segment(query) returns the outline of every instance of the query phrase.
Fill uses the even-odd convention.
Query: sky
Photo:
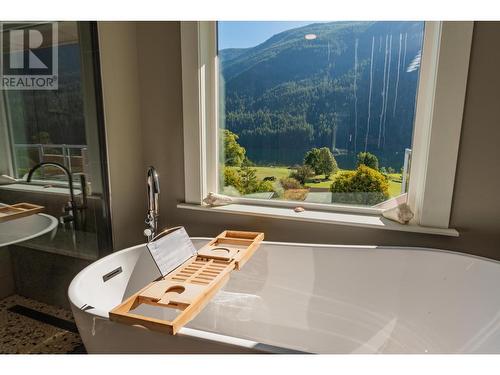
[[[218,24],[218,38],[219,50],[230,48],[244,48],[256,46],[276,34],[286,30],[303,26],[313,23],[315,21],[220,21]]]

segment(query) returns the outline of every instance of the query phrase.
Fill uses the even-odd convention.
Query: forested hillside
[[[85,145],[86,141],[83,95],[81,81],[80,47],[75,43],[58,46],[59,79],[58,90],[29,90],[9,91],[6,95],[6,100],[9,107],[9,114],[12,125],[14,141],[18,144],[31,143],[49,143],[62,144]],[[51,48],[44,53],[51,52]]]
[[[225,127],[238,135],[240,144],[245,147],[249,158],[259,164],[287,165],[300,164],[306,151],[314,147],[329,147],[343,168],[353,167],[356,153],[367,150],[377,155],[382,165],[399,169],[403,161],[404,148],[410,146],[424,22],[334,22],[313,24],[279,33],[254,48],[239,49],[233,48],[220,51],[222,91],[224,95]],[[312,33],[317,37],[310,41],[304,37]]]

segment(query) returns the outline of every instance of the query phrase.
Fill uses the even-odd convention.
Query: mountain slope
[[[326,146],[343,155],[338,157],[351,164],[355,153],[366,149],[376,154],[382,159],[383,165],[398,167],[402,161],[401,153],[411,144],[412,125],[418,69],[406,73],[406,68],[420,51],[423,28],[423,22],[335,22],[313,24],[279,33],[254,48],[222,50],[219,54],[221,59],[222,82],[225,93],[225,126],[240,135],[240,141],[251,159],[259,163],[293,164],[302,162],[303,153],[312,147]],[[305,34],[316,34],[316,40],[305,40]],[[370,90],[370,67],[372,82]],[[373,45],[373,62],[371,56]]]

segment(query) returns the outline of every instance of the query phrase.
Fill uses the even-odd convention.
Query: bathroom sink
[[[4,246],[10,245],[31,239],[42,235],[51,232],[55,234],[58,225],[58,221],[55,217],[42,213],[0,223],[0,248]]]

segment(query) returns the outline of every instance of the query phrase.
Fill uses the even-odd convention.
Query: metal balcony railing
[[[55,144],[14,144],[15,151],[14,160],[16,177],[21,179],[20,173],[20,169],[27,166],[22,165],[18,159],[18,151],[25,149],[26,151],[35,149],[38,156],[38,162],[47,161],[54,161],[63,164],[72,173],[85,172],[87,161],[87,145]],[[75,160],[80,160],[79,165],[75,165]],[[42,168],[41,173],[43,178],[45,173]],[[75,170],[75,167],[80,167],[79,170]],[[75,150],[79,150],[76,153]]]

